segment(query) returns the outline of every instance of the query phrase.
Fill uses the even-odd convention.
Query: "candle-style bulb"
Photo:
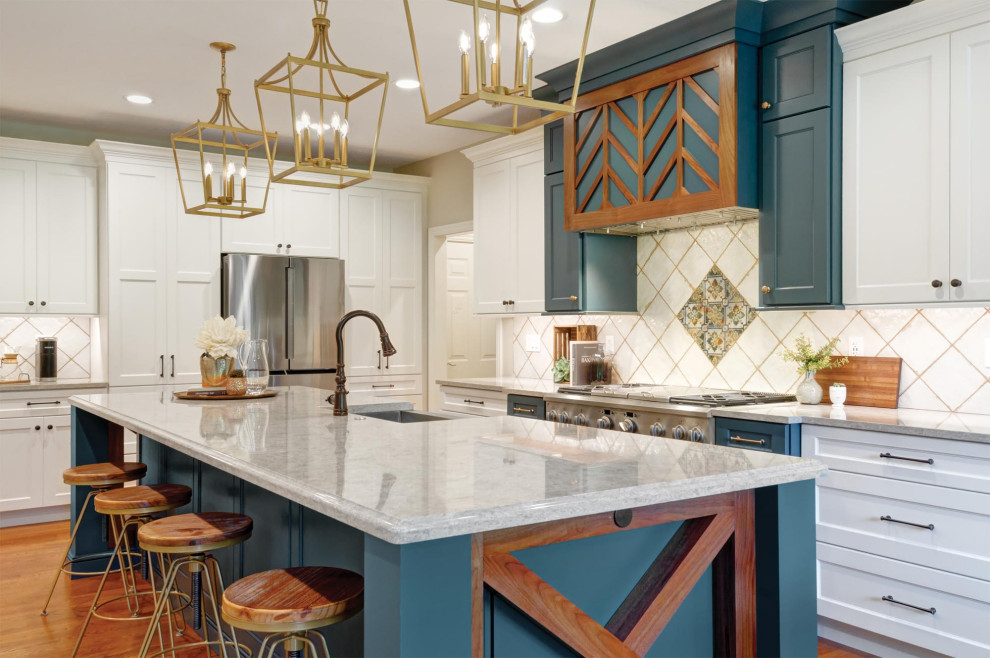
[[[535,34],[530,33],[529,37],[524,40],[524,45],[526,50],[527,56],[532,57],[535,50]]]
[[[534,35],[532,22],[528,17],[521,22],[519,33],[521,41],[526,42]]]
[[[339,129],[341,120],[340,115],[336,112],[334,112],[331,118],[330,127],[335,131]]]
[[[471,46],[471,39],[463,29],[460,34],[458,45],[461,54],[468,54],[470,50]]]
[[[310,124],[310,117],[307,112],[303,111],[300,116],[299,123],[301,124],[301,128],[308,128]]]
[[[245,165],[240,168],[239,174],[242,181],[246,179],[246,177],[247,171]]]
[[[498,59],[498,53],[499,49],[497,43],[493,42],[490,46],[490,59],[493,64],[497,63]]]
[[[346,137],[348,133],[349,127],[349,123],[345,118],[340,124],[338,129],[340,133],[341,137]]]
[[[478,27],[478,37],[482,43],[487,42],[490,34],[491,30],[490,24],[486,16],[483,16],[479,22]]]
[[[324,124],[320,124],[318,123],[316,124],[312,124],[311,127],[315,132],[318,136],[322,135],[324,126]]]
[[[229,178],[233,176],[236,168],[233,162],[230,163],[228,163],[227,170],[227,177]]]
[[[209,176],[212,174],[213,170],[212,164],[208,161],[204,163],[203,171],[205,176]]]

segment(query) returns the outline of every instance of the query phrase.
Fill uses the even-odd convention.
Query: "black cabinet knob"
[[[962,284],[961,280],[957,279],[953,279],[949,282],[952,287],[960,287]]]
[[[41,426],[40,425],[36,425],[34,429],[37,431],[39,431],[41,430]]]
[[[40,304],[42,306],[46,306],[47,304],[47,302],[45,301],[41,301]]]
[[[29,301],[28,304],[30,306],[32,306],[36,303],[33,301]]]
[[[283,246],[283,244],[282,243],[278,243],[277,246],[277,248],[282,248]]]
[[[49,424],[47,427],[48,430],[52,430],[53,429],[53,425]]]
[[[943,284],[941,280],[932,280],[931,284],[933,288],[938,288],[942,287]]]
[[[286,248],[288,249],[292,247],[292,245],[290,244],[286,244]]]

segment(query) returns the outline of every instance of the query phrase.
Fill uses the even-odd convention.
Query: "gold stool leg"
[[[170,594],[175,585],[176,576],[180,567],[192,558],[183,557],[172,561],[168,571],[164,576],[164,580],[162,588],[163,595],[157,599],[155,609],[151,618],[138,655],[142,658],[147,656],[153,638],[159,625],[164,610],[168,607],[167,603]],[[166,651],[163,646],[162,654]]]
[[[56,586],[59,579],[63,571],[68,554],[74,542],[75,537],[91,500],[100,490],[93,488],[87,495],[80,513],[71,532],[70,537],[48,592],[41,614],[45,616]]]

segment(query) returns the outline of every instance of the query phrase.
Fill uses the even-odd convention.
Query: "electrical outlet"
[[[613,354],[615,350],[614,345],[614,335],[607,335],[604,342],[605,348],[606,353]]]
[[[849,338],[849,356],[862,356],[864,352],[864,338],[860,336],[855,336]]]
[[[541,345],[539,335],[531,333],[526,335],[526,348],[525,346],[527,352],[541,352]]]

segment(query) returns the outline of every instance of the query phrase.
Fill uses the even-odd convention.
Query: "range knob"
[[[638,427],[634,419],[628,417],[620,421],[618,428],[620,431],[630,433],[637,433]]]
[[[558,412],[554,410],[549,410],[546,415],[546,420],[550,422],[558,422]]]
[[[678,425],[673,428],[672,435],[674,439],[679,440],[684,440],[686,437],[686,431],[684,427],[680,425]]]
[[[588,425],[588,420],[586,414],[581,413],[574,417],[574,425],[583,427]]]
[[[693,442],[705,442],[705,434],[700,428],[696,427],[691,429],[690,434],[690,440]]]
[[[611,417],[607,415],[604,415],[598,419],[598,427],[601,429],[613,429],[614,423]]]
[[[650,432],[653,437],[663,437],[666,432],[665,426],[661,423],[658,422],[651,425]]]
[[[561,411],[558,415],[558,422],[565,424],[569,424],[571,421],[569,414],[565,411]]]

